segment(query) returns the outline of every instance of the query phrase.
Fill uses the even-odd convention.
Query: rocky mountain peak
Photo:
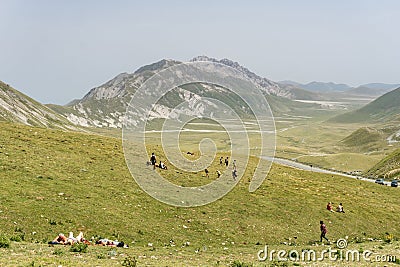
[[[241,65],[237,62],[224,58],[220,60],[206,56],[198,56],[190,60],[192,62],[200,61],[204,61],[213,62],[226,65],[235,69],[243,73],[252,81],[262,90],[269,94],[283,97],[287,98],[291,98],[291,92],[287,90],[283,89],[276,83],[266,78],[261,77]]]
[[[163,69],[165,69],[171,66],[182,63],[180,62],[175,60],[169,59],[163,59],[159,61],[148,65],[146,65],[141,67],[134,72],[134,74],[138,74],[142,73],[146,71],[159,71]]]

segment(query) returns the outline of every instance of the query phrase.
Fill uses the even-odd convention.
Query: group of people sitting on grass
[[[341,203],[337,206],[336,211],[336,212],[345,213],[342,203]],[[327,205],[327,210],[331,212],[334,212],[332,203],[330,201]]]
[[[121,241],[113,240],[102,238],[92,242],[85,239],[82,232],[81,231],[77,237],[73,237],[73,232],[70,232],[68,237],[67,237],[62,233],[61,233],[53,240],[48,243],[51,245],[71,245],[79,243],[84,243],[88,245],[94,244],[95,245],[107,246],[114,247],[123,247],[127,249],[128,245]]]
[[[70,232],[68,237],[67,237],[62,233],[59,234],[54,240],[49,242],[49,244],[57,244],[68,245],[72,245],[76,243],[87,243],[88,241],[83,237],[83,233],[81,231],[77,237],[74,237],[72,232]]]

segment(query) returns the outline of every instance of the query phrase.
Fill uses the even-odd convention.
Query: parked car
[[[391,187],[398,187],[398,181],[397,180],[393,180],[391,183]]]
[[[375,183],[379,184],[380,185],[384,185],[384,179],[378,179],[374,181],[376,182]]]

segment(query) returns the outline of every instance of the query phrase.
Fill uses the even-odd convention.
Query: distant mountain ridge
[[[141,67],[132,73],[121,73],[114,78],[100,86],[93,88],[81,99],[72,101],[68,106],[64,106],[48,105],[53,109],[68,118],[68,120],[75,124],[88,127],[104,127],[121,128],[123,123],[126,119],[125,114],[126,108],[136,90],[149,78],[156,73],[162,70],[183,62],[170,59],[164,59],[157,62],[147,65]],[[282,84],[274,82],[266,78],[261,77],[238,63],[225,58],[220,60],[205,56],[199,56],[189,60],[192,62],[202,61],[213,62],[231,67],[241,72],[266,94],[268,100],[273,111],[276,115],[290,112],[306,106],[319,105],[308,103],[308,104],[291,101],[293,100],[328,100],[336,97],[350,86],[343,84],[312,82],[305,86],[306,89],[299,88],[296,84]],[[241,101],[237,97],[224,89],[214,85],[207,85],[203,84],[199,86],[191,85],[183,86],[177,91],[171,94],[155,106],[155,116],[161,118],[176,104],[182,101],[193,101],[199,97],[208,95],[214,92],[220,97],[229,95],[230,101],[236,102],[236,106]],[[330,90],[331,95],[322,93],[325,90]],[[315,91],[309,91],[310,88]]]
[[[149,78],[158,72],[182,62],[170,59],[163,59],[157,62],[140,67],[132,73],[121,73],[105,83],[88,91],[83,98],[73,100],[64,106],[48,104],[43,105],[1,82],[2,92],[2,98],[0,104],[0,119],[21,122],[25,124],[49,127],[70,128],[76,125],[87,127],[102,127],[121,128],[124,121],[127,106],[136,90]],[[352,99],[353,94],[341,91],[349,86],[335,83],[312,82],[304,86],[299,83],[288,81],[278,83],[258,75],[236,62],[225,58],[220,60],[205,56],[199,56],[192,59],[191,62],[202,61],[213,62],[231,67],[241,72],[257,86],[265,95],[275,115],[291,114],[311,108],[325,108],[322,103],[339,97]],[[227,97],[235,107],[240,106],[240,98],[228,90],[215,85],[205,84],[192,84],[182,86],[155,105],[155,116],[161,118],[175,105],[183,101],[194,101],[200,97],[211,96],[219,98]],[[393,85],[377,83],[364,85],[369,87],[355,88],[364,92],[355,92],[355,96],[363,95],[366,90],[371,90],[370,94],[375,94],[377,90],[390,89]],[[238,113],[249,112],[242,108],[237,110]],[[331,94],[326,94],[324,90],[330,90]],[[308,100],[306,101],[291,101],[293,100]],[[374,99],[370,97],[365,99]]]
[[[314,81],[306,84],[302,84],[297,82],[286,80],[287,81],[282,81],[278,83],[289,85],[293,85],[297,87],[302,89],[307,90],[314,92],[342,92],[352,88],[351,87],[345,84],[338,84],[331,82],[320,82]]]
[[[331,82],[318,82],[314,81],[306,84],[299,83],[294,81],[284,80],[284,81],[277,82],[282,85],[289,85],[306,90],[311,92],[328,93],[338,93],[347,95],[366,96],[380,96],[399,87],[400,87],[400,84],[371,83],[367,84],[360,85],[357,87],[352,87],[346,84],[338,84]]]
[[[390,91],[395,89],[399,87],[400,87],[400,84],[394,84],[376,83],[368,83],[370,84],[365,84],[358,86],[360,87],[364,87],[372,89],[385,90]]]
[[[177,64],[182,64],[178,61],[164,59],[152,64],[144,66],[132,73],[121,73],[114,78],[100,86],[91,89],[82,99],[72,101],[69,105],[65,106],[49,105],[52,109],[68,118],[68,120],[78,125],[85,126],[121,128],[123,123],[126,119],[125,114],[126,108],[136,90],[149,78],[156,73],[162,70]],[[204,56],[192,58],[191,62],[202,61],[213,62],[226,65],[240,71],[253,81],[268,98],[272,108],[275,112],[288,112],[293,109],[303,106],[311,106],[312,104],[299,103],[289,100],[296,98],[296,94],[302,95],[302,97],[311,97],[316,94],[301,90],[293,90],[285,88],[281,88],[278,84],[265,78],[260,77],[238,63],[227,59],[218,60]],[[166,112],[182,101],[193,101],[199,97],[211,95],[218,98],[228,97],[234,106],[239,106],[240,98],[229,91],[216,85],[204,84],[197,85],[186,85],[182,86],[164,98],[155,107],[155,116],[162,118]],[[238,114],[245,111],[237,110]]]
[[[323,91],[334,91],[336,92],[345,91],[351,88],[351,87],[345,84],[338,84],[331,82],[326,83],[322,82],[318,82],[314,81],[305,85],[303,89],[320,92]]]
[[[396,89],[387,93],[380,97],[363,107],[357,110],[337,116],[329,120],[329,121],[333,122],[350,123],[370,122],[399,121],[400,119],[400,87]]]
[[[369,84],[364,84],[346,91],[346,93],[351,94],[359,95],[380,96],[393,90],[399,87],[400,87],[400,84],[391,84],[375,83],[371,83]]]

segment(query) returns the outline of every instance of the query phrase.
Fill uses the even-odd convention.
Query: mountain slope
[[[344,93],[352,95],[356,95],[373,96],[379,96],[384,94],[388,92],[389,91],[365,87],[363,86],[358,86],[360,87],[353,88],[344,92]]]
[[[369,152],[379,150],[386,145],[386,138],[385,134],[381,131],[368,127],[363,127],[358,129],[342,140],[338,143],[353,152],[357,151],[362,152]]]
[[[363,107],[357,110],[337,116],[329,120],[332,122],[348,123],[365,122],[375,122],[396,121],[400,120],[400,87],[388,93],[387,93],[380,97]]]
[[[0,120],[14,122],[22,123],[27,125],[53,128],[70,129],[76,129],[69,121],[52,110],[18,91],[6,84],[0,81]]]

